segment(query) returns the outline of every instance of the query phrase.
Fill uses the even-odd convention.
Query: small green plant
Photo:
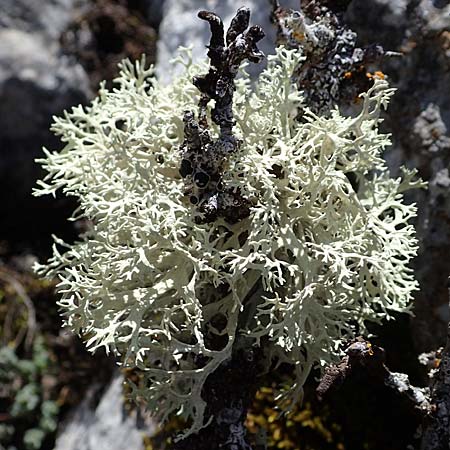
[[[118,355],[123,366],[141,369],[144,385],[134,388],[134,396],[144,399],[150,410],[164,420],[174,412],[191,422],[186,435],[197,431],[208,423],[201,391],[208,376],[231,356],[234,345],[265,346],[268,367],[273,362],[292,364],[297,381],[285,395],[294,399],[301,398],[303,385],[312,367],[320,367],[341,356],[341,343],[365,331],[365,322],[389,319],[393,311],[409,311],[413,292],[418,286],[408,265],[417,248],[411,220],[417,209],[403,202],[403,192],[422,183],[413,180],[416,171],[404,169],[402,178],[391,178],[381,155],[390,138],[378,131],[379,115],[393,93],[385,80],[375,78],[373,86],[361,96],[361,111],[354,117],[344,117],[336,108],[325,118],[310,112],[291,79],[302,57],[298,52],[279,48],[253,87],[243,68],[234,93],[234,132],[240,144],[224,165],[221,181],[248,203],[249,215],[233,222],[223,217],[207,222],[188,196],[180,167],[182,143],[186,135],[182,115],[199,101],[199,93],[190,80],[205,69],[191,64],[188,51],[182,51],[176,62],[184,65],[184,74],[167,87],[157,82],[144,62],[122,62],[114,90],[102,88],[90,107],[77,107],[56,120],[52,128],[65,144],[60,152],[45,151],[45,159],[38,160],[49,173],[34,194],[53,195],[58,191],[77,198],[80,205],[72,219],[85,218],[93,225],[72,245],[55,238],[54,255],[46,264],[35,267],[41,275],[59,278],[60,305],[67,326],[82,335],[91,351],[104,347]],[[220,130],[213,128],[212,137],[217,139]],[[188,193],[203,187],[188,187]]]
[[[42,385],[42,379],[52,365],[43,338],[39,336],[34,340],[30,358],[19,358],[13,348],[6,346],[0,348],[0,383],[2,387],[2,404],[9,404],[5,410],[5,415],[0,426],[0,448],[10,450],[16,449],[15,444],[20,443],[20,448],[26,450],[39,450],[45,438],[56,430],[59,407],[55,401],[45,398]]]

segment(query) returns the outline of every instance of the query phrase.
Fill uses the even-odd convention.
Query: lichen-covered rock
[[[295,71],[294,80],[298,87],[303,93],[307,106],[315,113],[321,115],[327,114],[333,109],[338,107],[343,111],[351,110],[354,105],[359,99],[359,93],[367,91],[370,85],[373,74],[368,71],[379,62],[386,53],[380,45],[372,45],[362,48],[357,45],[357,35],[343,22],[343,12],[350,0],[343,0],[339,2],[320,0],[312,0],[301,8],[291,9],[281,7],[279,0],[274,0],[273,18],[278,30],[277,37],[278,43],[297,50],[302,53],[304,57]],[[377,76],[384,76],[376,71]]]
[[[355,0],[351,4],[346,18],[349,24],[358,34],[359,41],[364,44],[381,43],[386,49],[400,52],[402,56],[384,60],[382,69],[389,77],[390,83],[398,89],[388,110],[383,128],[393,135],[393,148],[385,155],[394,174],[401,163],[417,167],[422,178],[430,182],[430,190],[411,193],[410,198],[417,202],[420,211],[417,221],[420,250],[415,265],[422,290],[415,295],[415,316],[412,320],[412,333],[418,352],[430,351],[443,345],[447,331],[448,308],[447,281],[450,274],[448,260],[450,249],[449,223],[450,219],[450,186],[446,185],[446,174],[450,166],[450,35],[450,2],[446,0],[374,0],[370,2]]]
[[[197,212],[186,197],[184,183],[180,173],[180,146],[184,138],[182,114],[199,100],[191,79],[200,69],[190,64],[190,56],[178,59],[184,67],[183,75],[166,87],[151,78],[153,71],[144,68],[144,63],[123,62],[116,90],[102,89],[90,108],[77,107],[55,122],[53,129],[66,145],[61,152],[45,152],[47,158],[40,160],[48,174],[36,194],[54,194],[58,191],[77,197],[81,205],[75,216],[88,218],[94,225],[71,247],[58,240],[51,261],[37,268],[41,274],[59,277],[60,304],[68,326],[84,336],[90,349],[106,348],[119,355],[124,366],[141,369],[145,384],[134,390],[162,420],[174,411],[191,420],[190,434],[205,425],[205,403],[201,395],[206,378],[229,358],[238,338],[256,346],[263,342],[272,358],[294,365],[297,378],[289,394],[297,398],[312,367],[322,365],[339,356],[341,342],[364,330],[366,321],[391,317],[391,311],[408,311],[413,290],[418,288],[408,264],[417,251],[413,228],[408,222],[415,214],[415,206],[403,204],[403,192],[422,183],[412,181],[414,171],[404,170],[403,178],[391,179],[380,153],[389,143],[388,137],[378,132],[379,114],[392,93],[385,81],[376,78],[372,88],[362,96],[361,111],[356,117],[344,117],[336,110],[328,117],[319,117],[308,111],[298,120],[302,97],[290,80],[301,56],[294,51],[279,49],[253,90],[247,75],[236,82],[234,111],[236,137],[242,141],[238,152],[231,155],[222,178],[228,187],[240,192],[251,203],[250,216],[233,224],[221,219],[208,224],[196,221]]]

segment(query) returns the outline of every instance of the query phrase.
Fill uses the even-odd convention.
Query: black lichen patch
[[[328,114],[335,106],[348,107],[357,102],[359,94],[368,90],[372,85],[374,76],[383,76],[382,72],[377,72],[373,75],[370,71],[377,68],[384,56],[389,55],[381,46],[375,44],[361,48],[357,45],[357,35],[344,23],[343,14],[350,2],[346,0],[313,0],[305,2],[300,11],[295,11],[281,7],[278,0],[272,0],[273,8],[272,19],[278,29],[278,43],[294,49],[300,49],[306,58],[298,65],[294,76],[294,80],[302,92],[307,106],[318,115]]]
[[[187,159],[182,159],[179,171],[181,176],[184,178],[193,173],[193,168],[191,162]]]
[[[211,36],[208,54],[210,65],[208,73],[202,76],[194,77],[193,83],[201,92],[199,103],[198,117],[191,111],[186,111],[184,117],[184,141],[181,147],[182,158],[179,171],[185,182],[185,193],[191,204],[196,205],[196,223],[210,223],[221,217],[231,224],[249,216],[250,204],[240,193],[227,187],[223,180],[226,160],[239,148],[240,143],[233,134],[234,119],[232,110],[235,78],[240,64],[246,59],[256,64],[264,57],[255,44],[265,36],[260,26],[249,27],[250,13],[249,8],[239,8],[225,36],[222,20],[212,12],[201,11],[198,16],[210,24]],[[211,120],[220,127],[219,137],[213,140],[209,132],[208,115],[208,103],[214,99],[215,105],[211,111]]]

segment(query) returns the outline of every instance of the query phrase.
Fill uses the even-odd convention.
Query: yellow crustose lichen
[[[54,255],[46,264],[37,266],[39,274],[59,278],[60,304],[67,326],[84,337],[91,351],[103,347],[117,354],[123,366],[141,369],[145,382],[144,388],[134,387],[134,394],[146,401],[150,409],[162,420],[177,412],[192,423],[186,434],[197,431],[207,422],[201,391],[206,379],[230,355],[237,338],[251,344],[268,346],[270,358],[293,364],[297,380],[289,393],[297,399],[310,369],[334,360],[340,355],[340,343],[364,331],[364,321],[389,318],[392,311],[407,311],[417,283],[408,264],[416,252],[416,241],[410,219],[416,215],[416,207],[403,203],[403,191],[422,183],[412,181],[415,172],[404,170],[403,178],[392,179],[380,154],[389,143],[388,136],[378,133],[379,115],[392,93],[386,81],[376,78],[372,88],[363,96],[359,115],[345,118],[335,109],[329,117],[318,117],[308,111],[290,78],[302,56],[294,52],[279,48],[253,87],[244,69],[236,84],[234,107],[236,136],[242,141],[239,151],[231,157],[225,175],[227,185],[238,189],[252,204],[250,217],[232,225],[221,219],[209,224],[196,224],[192,205],[184,194],[184,183],[179,173],[180,145],[183,140],[183,113],[198,102],[198,92],[190,80],[203,69],[191,64],[186,50],[177,60],[186,67],[183,75],[167,86],[160,85],[144,62],[123,62],[115,89],[109,91],[103,86],[90,107],[77,107],[54,121],[53,129],[66,146],[59,152],[45,151],[45,158],[39,161],[48,173],[34,194],[54,194],[59,190],[78,199],[80,205],[73,218],[87,218],[93,225],[71,246],[55,238]]]

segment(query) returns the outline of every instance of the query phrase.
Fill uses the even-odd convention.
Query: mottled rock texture
[[[53,115],[61,113],[64,109],[80,103],[85,103],[90,95],[89,82],[85,72],[78,63],[62,54],[58,40],[60,34],[87,1],[67,0],[58,0],[43,2],[37,2],[30,0],[2,0],[0,7],[0,202],[2,210],[2,220],[0,224],[0,239],[18,239],[20,235],[27,239],[39,241],[40,232],[49,226],[47,219],[57,207],[55,203],[45,202],[31,198],[31,191],[39,174],[38,167],[33,160],[41,155],[41,146],[55,147],[58,143],[49,130]]]
[[[89,7],[84,10],[67,28],[61,35],[61,41],[63,50],[79,62],[88,74],[93,92],[97,91],[100,82],[106,80],[108,86],[112,86],[112,80],[118,76],[118,63],[124,59],[139,60],[142,54],[146,55],[148,64],[155,62],[156,42],[157,33],[153,27],[148,24],[158,20],[157,2],[150,2],[142,0],[119,0],[115,1],[105,0],[93,0]]]
[[[0,5],[0,201],[3,217],[0,223],[0,240],[8,241],[9,250],[13,252],[17,245],[38,251],[47,247],[51,232],[67,238],[72,235],[73,227],[67,224],[66,219],[74,205],[69,202],[53,201],[32,198],[30,194],[40,173],[33,159],[42,156],[42,146],[55,149],[61,145],[49,130],[54,115],[59,116],[64,110],[79,104],[87,104],[103,79],[110,81],[117,76],[117,63],[127,57],[138,59],[142,53],[146,53],[148,62],[154,62],[155,54],[156,29],[161,18],[163,0],[1,0]]]
[[[386,156],[394,173],[401,164],[417,167],[422,177],[429,182],[429,190],[412,193],[411,200],[418,203],[419,211],[417,225],[420,242],[420,254],[415,264],[421,288],[415,299],[415,317],[412,321],[412,333],[418,352],[427,351],[444,345],[449,311],[448,306],[447,283],[450,272],[450,180],[449,176],[450,158],[450,7],[449,0],[376,0],[370,1],[354,0],[351,4],[346,17],[348,23],[358,34],[359,41],[364,45],[379,41],[387,50],[399,51],[403,55],[384,61],[383,71],[389,76],[389,80],[398,90],[392,101],[386,116],[385,129],[392,133],[394,145]]]
[[[42,1],[30,0],[2,0],[0,7],[0,27],[18,29],[30,33],[36,33],[52,41],[57,41],[61,33],[76,14],[88,6],[88,0],[46,0]]]

